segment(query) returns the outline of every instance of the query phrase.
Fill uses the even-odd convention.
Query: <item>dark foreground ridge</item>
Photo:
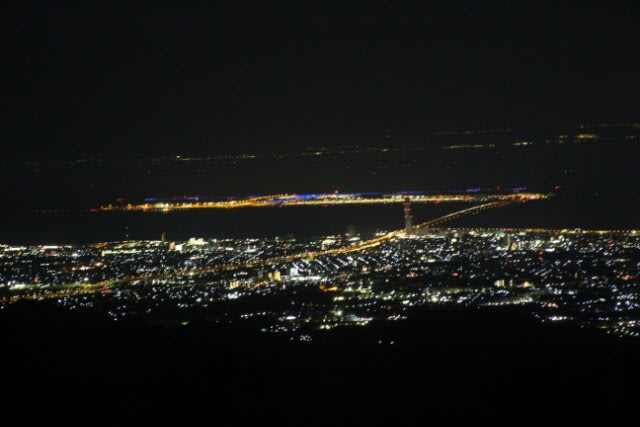
[[[318,335],[311,343],[302,343],[233,325],[222,327],[196,321],[186,326],[150,326],[140,323],[112,322],[86,314],[72,313],[44,304],[20,303],[5,309],[0,315],[3,347],[2,355],[4,403],[14,410],[20,408],[31,414],[56,414],[74,419],[88,413],[93,419],[101,414],[123,424],[138,419],[153,420],[176,414],[186,419],[202,417],[240,422],[273,418],[301,423],[322,421],[334,424],[381,424],[411,420],[426,422],[435,416],[496,417],[515,415],[519,417],[596,416],[614,417],[630,411],[637,392],[640,363],[640,346],[637,341],[617,338],[594,331],[542,325],[513,313],[473,311],[429,311],[406,322],[374,325],[369,328],[344,328]]]

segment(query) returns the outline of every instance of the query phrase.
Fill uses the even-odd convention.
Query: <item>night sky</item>
[[[5,111],[1,137],[8,157],[61,157],[118,153],[137,155],[170,153],[300,149],[310,145],[428,144],[432,132],[452,129],[555,126],[590,122],[638,120],[640,116],[640,84],[639,79],[640,3],[634,1],[530,2],[447,2],[417,6],[394,2],[321,2],[278,2],[238,5],[233,2],[204,2],[194,7],[118,8],[64,6],[3,9],[2,80]]]

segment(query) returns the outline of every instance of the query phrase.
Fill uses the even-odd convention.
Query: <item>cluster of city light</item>
[[[98,292],[105,287],[119,285],[129,282],[136,282],[152,280],[169,280],[178,278],[186,274],[190,276],[200,275],[224,271],[287,263],[302,259],[311,259],[323,256],[343,254],[369,249],[406,234],[406,230],[402,229],[380,235],[371,239],[342,247],[293,254],[285,256],[273,257],[263,259],[257,258],[253,260],[218,264],[212,266],[184,271],[176,271],[168,273],[152,274],[127,275],[111,281],[104,281],[97,284],[88,284],[82,289],[93,289]],[[438,217],[415,226],[415,230],[423,229],[455,219],[461,216],[479,212],[492,208],[503,207],[515,201],[492,202],[468,208]]]
[[[186,242],[135,241],[90,245],[19,247],[0,245],[0,278],[6,298],[4,304],[20,300],[49,300],[73,310],[99,310],[115,320],[133,316],[149,316],[169,310],[178,311],[185,320],[192,312],[253,296],[281,295],[292,303],[288,307],[252,310],[240,303],[229,316],[215,320],[221,322],[254,319],[265,332],[291,335],[292,339],[309,341],[312,329],[329,330],[343,326],[365,326],[373,320],[397,321],[408,318],[414,310],[431,305],[458,305],[480,308],[512,307],[530,312],[543,322],[570,322],[603,329],[614,334],[633,337],[639,334],[640,291],[637,285],[640,275],[640,235],[634,232],[580,230],[435,228],[426,226],[414,233],[396,232],[382,234],[369,239],[346,235],[327,236],[320,239],[231,239],[217,240],[191,239]],[[305,299],[309,292],[302,289],[317,290],[315,300]],[[496,203],[489,206],[478,206],[468,213],[501,205]],[[294,254],[290,257],[276,255],[286,249]],[[114,280],[92,280],[114,274]]]
[[[638,230],[605,230],[514,228],[436,228],[444,223],[465,215],[545,197],[514,195],[507,197],[482,196],[485,203],[447,214],[416,225],[362,239],[356,236],[331,236],[318,240],[278,242],[261,239],[207,241],[193,238],[186,242],[137,241],[95,244],[80,248],[72,245],[28,247],[0,246],[0,271],[4,296],[0,302],[1,307],[20,300],[53,300],[71,309],[92,309],[107,304],[107,314],[116,321],[133,314],[141,304],[147,314],[167,306],[180,310],[204,308],[222,301],[232,301],[252,295],[270,295],[310,286],[331,297],[334,307],[292,301],[291,310],[241,314],[244,319],[259,318],[268,324],[261,330],[276,333],[300,333],[300,341],[312,339],[304,331],[311,327],[326,330],[344,325],[365,326],[374,319],[405,320],[412,309],[433,304],[496,308],[510,306],[526,307],[543,322],[578,322],[582,325],[598,327],[619,335],[636,336],[640,335],[640,322],[634,313],[640,312],[640,293],[636,291],[640,268],[640,234]],[[353,200],[344,195],[265,196],[233,201],[237,204],[293,203],[316,204],[324,200]],[[407,195],[396,195],[393,202],[407,202]]]
[[[228,271],[287,263],[303,259],[312,259],[323,256],[343,254],[370,249],[405,234],[406,230],[402,229],[380,235],[368,240],[362,241],[342,247],[297,253],[289,255],[222,263],[195,269],[179,270],[167,272],[147,272],[140,274],[129,274],[112,279],[103,280],[95,283],[76,283],[59,287],[55,290],[51,290],[44,287],[38,287],[30,293],[24,293],[2,298],[0,304],[4,305],[12,303],[22,299],[33,299],[38,300],[56,298],[63,296],[102,292],[111,287],[131,283],[150,281],[165,281],[175,280],[186,275],[190,277],[224,271]],[[472,207],[436,218],[415,226],[416,230],[427,228],[459,217],[463,215],[479,212],[491,208],[504,206],[514,201],[504,201],[502,202],[492,202]],[[109,252],[103,251],[103,255]],[[121,249],[118,253],[123,253]]]

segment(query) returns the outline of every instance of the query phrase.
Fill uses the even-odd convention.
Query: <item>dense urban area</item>
[[[317,331],[352,325],[365,326],[373,321],[402,321],[417,311],[436,306],[464,306],[470,309],[513,306],[534,316],[542,322],[567,322],[579,327],[597,328],[616,335],[636,336],[640,334],[640,291],[637,285],[640,274],[640,232],[631,230],[599,231],[530,229],[466,229],[444,228],[399,235],[377,246],[352,253],[340,253],[289,262],[259,264],[252,260],[285,259],[287,254],[307,253],[352,245],[375,236],[345,234],[315,238],[211,239],[192,238],[187,241],[128,241],[83,245],[45,246],[0,246],[0,281],[2,285],[3,307],[22,299],[35,299],[57,304],[71,310],[97,310],[117,321],[127,318],[136,318],[151,322],[185,324],[196,318],[222,324],[245,322],[264,332],[286,334],[293,340],[310,341]],[[213,265],[236,265],[241,267],[225,270],[206,269]]]

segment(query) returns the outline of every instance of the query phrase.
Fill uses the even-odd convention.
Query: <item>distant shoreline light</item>
[[[398,204],[408,202],[421,204],[430,203],[453,202],[475,203],[497,201],[520,201],[539,200],[549,198],[550,194],[524,192],[526,188],[521,187],[497,192],[484,190],[480,188],[473,188],[455,192],[439,193],[416,192],[380,193],[343,193],[299,194],[284,194],[241,197],[230,197],[226,200],[210,201],[204,201],[198,196],[184,196],[167,199],[159,198],[147,198],[144,203],[132,204],[119,200],[119,204],[112,204],[91,209],[90,212],[105,211],[120,211],[167,212],[177,210],[202,209],[229,209],[255,207],[314,206],[345,205]]]

